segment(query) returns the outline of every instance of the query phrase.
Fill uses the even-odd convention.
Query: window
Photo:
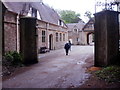
[[[41,18],[38,10],[37,12],[37,19],[41,20]]]
[[[63,34],[63,41],[65,41],[65,34]]]
[[[62,41],[62,34],[60,32],[60,41]]]
[[[74,29],[74,32],[77,33],[77,29]]]
[[[58,20],[58,25],[63,26],[65,24],[61,21],[63,20]]]
[[[58,25],[62,25],[62,21],[60,19],[58,22]]]
[[[42,42],[45,42],[45,31],[42,31]]]
[[[32,10],[31,6],[27,15],[28,16],[30,16],[31,18],[32,14],[31,16]]]
[[[79,38],[76,38],[77,42],[79,41]]]
[[[37,9],[30,7],[29,11],[27,15],[28,16],[33,17],[37,17]]]
[[[58,33],[56,33],[56,42],[58,42]]]
[[[32,9],[32,17],[37,17],[37,10],[33,8]]]

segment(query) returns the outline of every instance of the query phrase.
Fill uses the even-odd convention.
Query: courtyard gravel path
[[[68,56],[65,55],[65,53],[64,49],[54,50],[49,52],[45,54],[39,54],[39,63],[33,65],[20,68],[20,70],[16,71],[11,77],[5,80],[3,80],[3,88],[67,88],[78,87],[81,85],[89,78],[90,74],[86,72],[86,69],[91,66],[93,66],[94,60],[94,46],[72,46],[72,50],[70,51]]]

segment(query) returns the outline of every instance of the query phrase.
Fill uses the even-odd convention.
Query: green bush
[[[9,52],[5,54],[5,59],[9,62],[13,62],[14,58],[11,53],[12,52]]]
[[[5,54],[5,59],[13,65],[21,65],[22,63],[22,58],[20,54],[18,52],[14,51],[10,51]]]
[[[104,80],[108,82],[120,82],[120,66],[109,66],[105,68],[104,68],[101,70],[95,72],[95,73],[99,78]]]

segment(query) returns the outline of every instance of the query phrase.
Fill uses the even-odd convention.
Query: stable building
[[[67,24],[68,28],[68,38],[71,42],[73,45],[88,45],[93,44],[94,40],[94,19],[92,18],[86,23],[85,24],[82,20],[77,23],[71,23]]]
[[[94,25],[95,21],[94,18],[91,18],[85,25],[83,28],[83,30],[85,37],[85,41],[87,45],[88,43],[88,45],[94,42]]]
[[[31,18],[36,18],[36,26],[37,44],[37,48],[38,54],[41,47],[45,47],[51,50],[60,49],[58,48],[63,48],[64,44],[67,42],[68,38],[68,33],[67,26],[61,19],[55,10],[46,5],[42,2],[3,2],[3,7],[5,7],[3,11],[4,11],[3,18],[3,29],[4,33],[3,38],[4,36],[3,40],[4,52],[11,51],[20,51],[20,40],[21,36],[20,34],[21,30],[20,25],[20,19],[24,17]]]
[[[77,23],[69,23],[67,24],[68,28],[68,38],[71,42],[73,45],[84,45],[85,44],[85,40],[84,33],[82,29],[84,26],[85,24],[82,20]]]

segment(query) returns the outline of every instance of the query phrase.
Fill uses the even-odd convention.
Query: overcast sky
[[[80,14],[81,15],[81,19],[83,19],[86,23],[86,19],[87,19],[84,15],[86,11],[90,11],[93,15],[95,12],[95,2],[101,2],[99,1],[103,2],[108,1],[106,2],[112,1],[114,0],[1,0],[4,1],[15,2],[13,1],[18,2],[32,2],[30,1],[35,2],[44,1],[42,2],[48,5],[56,10],[56,9],[61,10],[70,10],[75,11],[75,12]],[[97,11],[101,11],[101,7],[98,8],[97,6]]]
[[[105,1],[109,2],[114,0],[41,0],[46,4],[47,4],[51,7],[55,9],[56,9],[60,10],[58,9],[65,10],[71,10],[75,11],[75,12],[80,14],[82,19],[86,22],[86,17],[84,15],[85,12],[88,11],[90,11],[93,15],[95,12],[95,2],[100,2],[100,1],[104,3],[105,3]],[[96,11],[101,11],[101,7],[97,7]]]
[[[82,19],[85,20],[87,19],[84,17],[84,13],[87,11],[89,11],[93,13],[95,13],[95,0],[43,0],[44,3],[49,5],[49,6],[54,8],[55,9],[68,10],[72,10],[76,12],[76,13],[80,13]]]

